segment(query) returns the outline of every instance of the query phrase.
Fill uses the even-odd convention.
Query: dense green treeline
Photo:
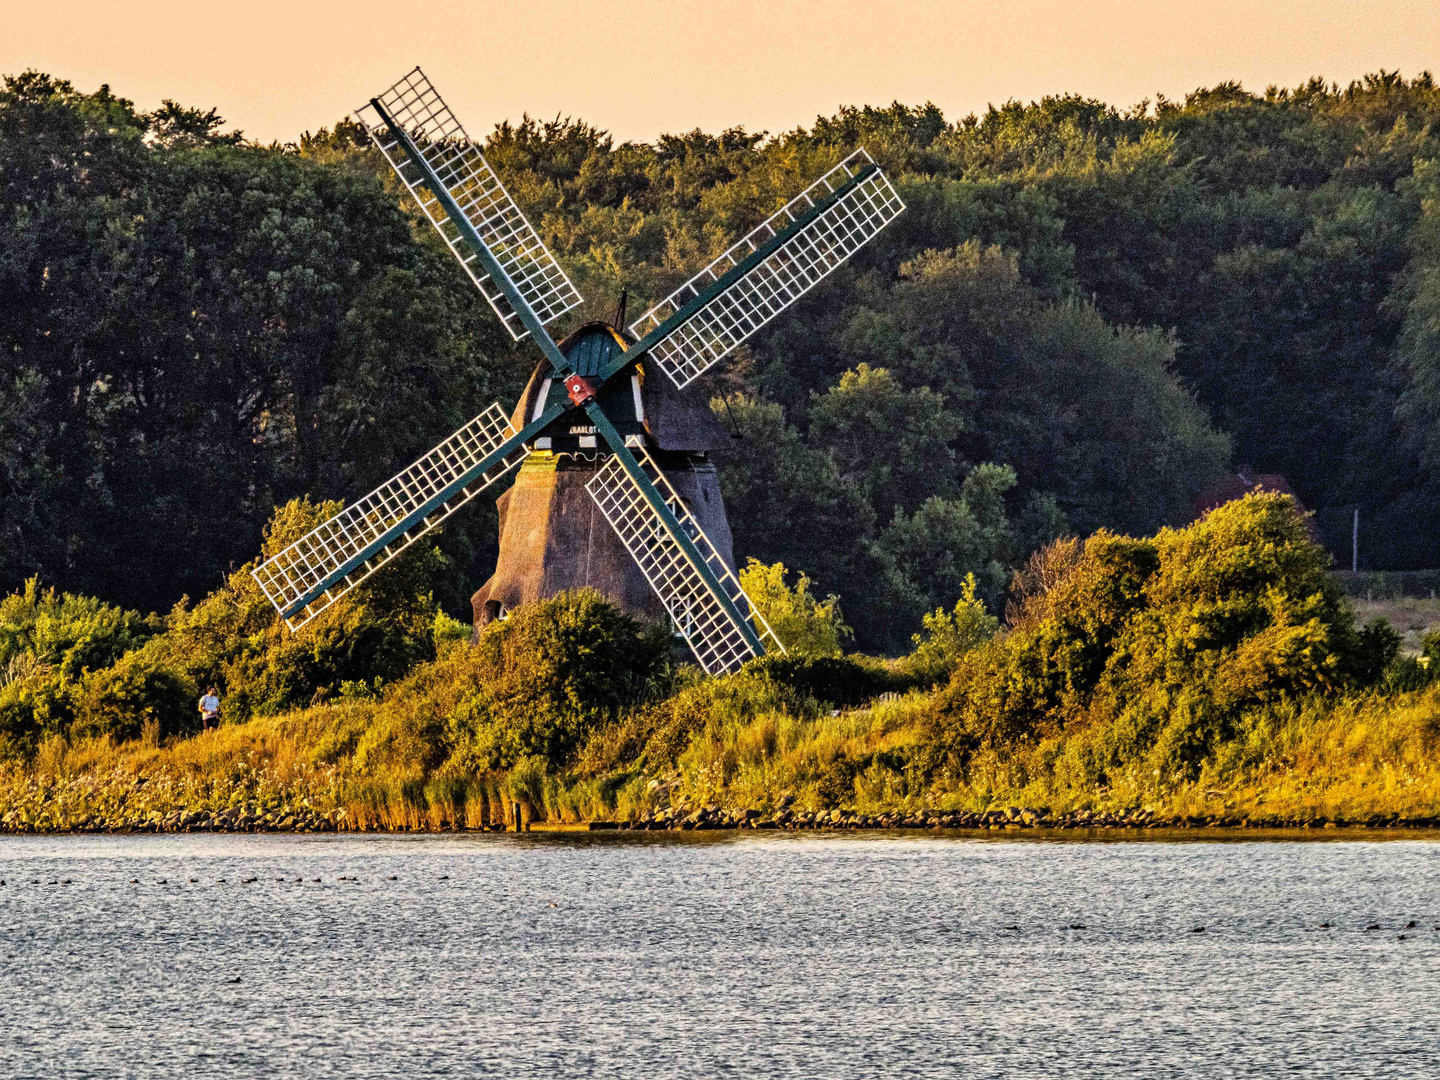
[[[1052,538],[1105,528],[1138,535],[1184,519],[1194,493],[1233,463],[1286,474],[1315,516],[1322,539],[1345,547],[1351,507],[1361,505],[1367,563],[1395,567],[1436,564],[1440,395],[1436,342],[1440,93],[1429,79],[1380,74],[1343,88],[1318,82],[1256,96],[1229,84],[1127,111],[1068,95],[948,122],[934,106],[849,109],[781,135],[692,132],[637,146],[572,120],[499,125],[486,151],[590,301],[578,318],[609,315],[622,286],[651,303],[858,143],[888,168],[910,211],[710,380],[718,414],[739,436],[720,459],[739,552],[807,571],[821,594],[840,593],[858,646],[898,652],[929,610],[954,604],[969,573],[992,606],[1028,553]],[[31,72],[7,79],[0,95],[0,380],[0,584],[16,589],[28,576],[147,611],[208,592],[257,551],[271,510],[294,496],[357,496],[495,398],[510,402],[536,354],[512,345],[347,122],[284,147],[247,145],[212,114],[171,104],[147,116],[105,90],[91,95]],[[493,511],[483,505],[447,525],[433,587],[455,614],[493,556]]]
[[[0,571],[10,586],[28,575],[146,609],[167,608],[184,593],[202,597],[222,582],[227,569],[252,558],[274,505],[296,490],[348,495],[368,489],[458,426],[510,385],[483,351],[497,332],[457,282],[441,254],[415,241],[412,224],[369,170],[317,164],[294,152],[252,147],[215,133],[215,118],[171,107],[147,117],[105,92],[81,96],[38,75],[25,75],[8,81],[0,105],[0,335],[4,343],[4,394],[0,401],[0,514],[5,538]],[[463,535],[446,542],[465,559]]]

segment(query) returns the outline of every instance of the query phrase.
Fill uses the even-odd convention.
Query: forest
[[[1440,142],[1432,131],[1440,100],[1432,79],[1379,72],[1343,86],[1319,80],[1253,94],[1232,83],[1123,108],[1068,95],[949,120],[933,104],[846,108],[785,133],[695,131],[622,144],[585,119],[501,121],[486,137],[486,154],[590,302],[565,325],[611,316],[622,287],[642,311],[847,151],[862,144],[889,172],[910,209],[878,241],[744,348],[704,386],[733,441],[718,457],[738,555],[805,572],[819,596],[838,595],[856,649],[903,653],[927,612],[955,605],[972,573],[982,600],[998,611],[1014,572],[1045,543],[1102,529],[1138,536],[1189,520],[1196,493],[1237,465],[1286,476],[1327,547],[1348,553],[1352,511],[1360,509],[1363,566],[1404,568],[1440,565]],[[27,579],[144,612],[207,596],[259,551],[267,522],[294,497],[341,501],[363,493],[493,401],[512,403],[537,354],[511,342],[348,119],[284,145],[254,145],[211,110],[169,102],[147,114],[105,87],[91,94],[34,71],[6,77],[0,95],[0,536],[0,591],[18,591]],[[441,607],[458,617],[494,562],[496,522],[488,497],[446,524],[429,578]]]

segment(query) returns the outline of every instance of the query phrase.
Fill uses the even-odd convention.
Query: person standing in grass
[[[218,716],[220,705],[216,687],[210,685],[199,701],[199,709],[202,719],[202,730],[209,730],[212,725],[218,727]]]

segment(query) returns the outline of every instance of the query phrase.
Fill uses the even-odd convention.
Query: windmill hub
[[[572,404],[578,407],[583,407],[596,397],[595,389],[584,377],[573,373],[565,378],[564,385]]]
[[[624,606],[656,611],[669,619],[707,673],[730,672],[770,648],[784,650],[735,578],[730,535],[697,418],[705,406],[656,389],[667,382],[679,393],[836,269],[905,209],[888,180],[862,149],[852,153],[630,326],[633,341],[606,324],[588,324],[557,345],[545,327],[584,301],[469,136],[418,67],[358,111],[366,130],[515,340],[530,336],[545,356],[511,418],[495,403],[413,464],[253,570],[254,578],[293,632],[305,625],[484,489],[520,465],[516,485],[501,498],[501,558],[496,574],[476,596],[477,624],[502,613],[510,602],[552,594],[566,577],[595,575]],[[594,540],[602,517],[614,540]]]

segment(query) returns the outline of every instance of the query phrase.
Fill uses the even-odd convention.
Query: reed
[[[314,820],[365,830],[483,828],[509,821],[518,802],[526,820],[561,822],[638,818],[662,809],[846,809],[866,814],[1024,806],[1062,812],[1086,809],[1289,821],[1440,817],[1440,685],[1416,659],[1395,656],[1399,637],[1382,624],[1358,628],[1292,502],[1276,496],[1251,496],[1213,512],[1197,524],[1142,540],[1103,533],[1043,551],[1015,584],[1020,600],[1001,634],[973,598],[926,621],[928,639],[902,661],[798,653],[764,658],[725,678],[674,668],[665,636],[630,619],[594,593],[576,592],[520,608],[473,646],[437,635],[435,660],[412,665],[395,681],[345,682],[336,696],[190,737],[128,722],[97,734],[80,694],[80,719],[24,748],[15,741],[0,774],[0,818],[8,828],[123,827],[186,813],[243,810],[254,821]],[[65,694],[45,689],[52,675],[31,664],[3,688],[12,716],[43,717]],[[71,602],[32,590],[9,605],[21,614]]]
[[[932,808],[977,810],[1008,805],[1105,810],[1144,806],[1158,813],[1302,820],[1440,817],[1440,686],[1389,696],[1377,693],[1282,702],[1252,713],[1194,779],[1165,783],[1136,760],[1116,768],[1105,786],[1082,785],[1064,768],[1070,737],[976,757],[962,774],[933,766],[936,693],[919,692],[838,714],[795,707],[778,689],[764,705],[764,690],[753,686],[710,695],[708,716],[673,759],[632,760],[601,769],[555,768],[537,756],[524,759],[512,769],[466,773],[449,764],[427,770],[418,756],[365,756],[358,751],[368,734],[397,725],[388,702],[324,705],[152,745],[101,738],[45,741],[29,766],[9,765],[0,774],[0,816],[9,824],[64,831],[98,821],[125,822],[186,811],[246,808],[281,816],[302,808],[333,815],[341,827],[368,831],[479,829],[507,820],[506,806],[519,801],[527,820],[562,822],[636,818],[665,807],[753,807],[769,813],[787,796],[804,809],[842,807],[864,813]],[[614,727],[593,735],[600,742],[615,739]]]

